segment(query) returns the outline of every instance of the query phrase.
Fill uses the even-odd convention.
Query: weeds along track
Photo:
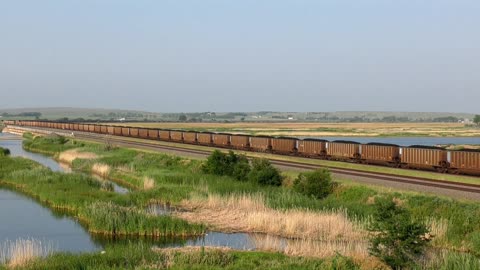
[[[463,183],[444,180],[436,180],[419,177],[398,175],[376,172],[370,172],[353,169],[340,168],[322,165],[316,165],[293,161],[286,161],[268,158],[272,164],[285,168],[307,170],[313,170],[321,168],[328,168],[332,173],[345,176],[365,178],[391,182],[406,184],[422,187],[426,187],[437,188],[447,190],[452,190],[480,195],[480,184]],[[100,135],[84,132],[76,132],[75,133],[75,138],[91,140],[97,142],[104,142],[107,140],[120,146],[135,148],[141,148],[149,150],[163,150],[195,155],[205,157],[211,154],[212,150],[204,150],[190,149],[182,147],[170,145],[163,145],[152,143],[147,140],[144,142],[128,140],[117,136],[110,136]],[[60,131],[53,129],[47,129],[35,128],[37,129],[51,132]]]

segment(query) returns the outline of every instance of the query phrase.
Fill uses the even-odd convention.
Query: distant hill
[[[431,112],[379,112],[357,111],[321,112],[274,112],[270,111],[252,112],[209,112],[187,113],[169,113],[114,109],[82,108],[53,107],[55,108],[38,108],[0,109],[0,113],[1,119],[41,119],[56,120],[68,118],[70,120],[88,120],[113,121],[117,120],[132,121],[176,121],[183,120],[194,122],[207,122],[211,121],[224,122],[236,122],[240,121],[261,122],[280,122],[284,121],[295,122],[455,122],[473,119],[474,115],[467,113]]]

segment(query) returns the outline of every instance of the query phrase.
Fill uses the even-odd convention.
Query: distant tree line
[[[37,118],[41,117],[42,114],[39,112],[24,112],[16,114],[12,114],[4,112],[4,113],[0,114],[4,117],[33,117]]]

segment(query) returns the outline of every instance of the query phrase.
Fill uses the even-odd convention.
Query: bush
[[[330,172],[326,169],[321,169],[314,171],[300,174],[295,180],[293,184],[293,189],[298,192],[305,195],[314,197],[319,199],[323,199],[333,192],[335,188],[338,184],[332,181]]]
[[[0,156],[6,156],[10,155],[10,151],[9,149],[0,147]]]
[[[370,254],[377,257],[393,269],[401,269],[413,267],[416,259],[422,255],[431,237],[427,228],[422,222],[414,221],[407,210],[396,205],[391,196],[384,198],[377,198],[374,205],[375,209],[372,222],[368,229],[372,232],[373,237],[370,240]]]
[[[237,155],[232,151],[226,154],[216,149],[208,158],[204,164],[202,168],[203,172],[211,174],[232,176],[239,180],[244,179],[248,173],[250,169],[249,165],[248,160],[245,156]]]
[[[254,159],[252,163],[252,167],[250,172],[248,173],[248,177],[249,181],[263,185],[281,186],[282,182],[282,177],[278,169],[277,169],[266,159]]]

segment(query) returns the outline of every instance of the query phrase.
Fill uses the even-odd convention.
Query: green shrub
[[[259,184],[264,185],[281,186],[283,180],[279,170],[274,167],[267,159],[254,159],[252,163],[252,168],[248,175],[248,180]]]
[[[6,156],[10,155],[10,150],[8,148],[4,148],[0,147],[0,156]]]
[[[372,237],[370,240],[370,254],[377,257],[393,269],[401,269],[410,268],[415,265],[415,260],[419,258],[424,252],[427,245],[430,240],[430,235],[428,230],[424,223],[413,220],[410,213],[407,210],[396,205],[391,196],[384,198],[380,197],[375,200],[375,211],[373,215],[373,220],[368,229],[372,232]]]
[[[245,178],[249,171],[248,159],[242,155],[237,155],[232,151],[226,154],[216,149],[209,157],[202,168],[203,172],[210,174],[219,175],[233,176],[237,179],[240,180]]]
[[[333,192],[338,183],[332,181],[330,172],[326,169],[320,169],[312,172],[308,172],[299,174],[295,180],[293,186],[294,190],[302,194],[320,199],[322,199],[326,197]]]
[[[251,170],[250,165],[247,159],[246,158],[241,160],[234,165],[232,177],[233,176],[236,180],[245,181],[248,179],[248,174],[249,174]]]

